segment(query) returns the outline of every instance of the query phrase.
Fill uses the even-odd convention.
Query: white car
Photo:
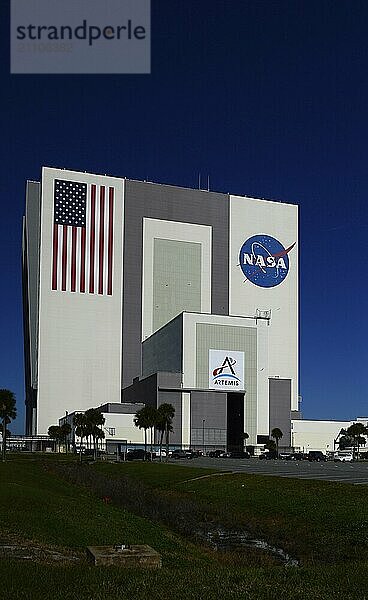
[[[335,455],[334,460],[336,462],[349,462],[353,461],[353,454],[349,452],[339,452]]]
[[[162,448],[161,452],[161,456],[162,458],[166,458],[167,454],[166,449]],[[156,452],[156,456],[158,457],[160,456],[160,452],[159,448]],[[172,454],[172,451],[169,451],[169,456],[173,455]]]

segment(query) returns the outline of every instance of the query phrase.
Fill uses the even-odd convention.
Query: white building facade
[[[238,446],[242,433],[247,432],[253,445],[263,443],[274,426],[284,430],[284,445],[290,445],[290,417],[298,412],[298,206],[290,204],[44,167],[41,182],[28,182],[23,230],[23,279],[27,434],[42,434],[64,414],[110,403],[141,402],[156,405],[170,401],[175,407],[174,439],[176,444],[193,445],[206,438],[209,445]],[[167,357],[163,356],[165,343],[169,344]]]
[[[339,449],[338,441],[342,430],[346,430],[355,423],[362,423],[366,428],[368,424],[368,418],[364,417],[359,417],[354,421],[315,420],[304,419],[302,420],[292,420],[291,425],[291,443],[294,448],[305,453],[316,450],[321,451],[325,454],[333,453]],[[368,450],[364,445],[360,448],[364,451]]]

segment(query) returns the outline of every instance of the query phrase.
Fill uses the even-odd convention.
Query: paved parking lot
[[[231,459],[225,458],[214,459],[206,457],[202,457],[197,459],[187,460],[169,461],[178,464],[193,467],[211,468],[225,471],[249,473],[263,475],[291,478],[321,480],[360,485],[368,485],[368,462],[342,463],[336,463],[332,461],[322,462],[294,461],[273,460],[267,461],[256,458],[246,459]]]

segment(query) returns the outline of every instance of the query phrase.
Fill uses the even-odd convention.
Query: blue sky
[[[26,178],[38,180],[42,164],[196,187],[199,173],[210,176],[212,190],[287,201],[300,204],[300,384],[304,417],[346,419],[368,414],[366,369],[368,328],[364,306],[368,291],[366,262],[368,221],[366,206],[368,186],[367,154],[368,58],[368,5],[362,1],[336,1],[154,0],[152,15],[152,75],[112,76],[9,75],[9,63],[7,2],[1,5],[1,172],[0,185],[2,213],[0,224],[1,311],[0,386],[16,391],[19,417],[13,431],[23,431],[24,400],[21,289],[21,222]]]

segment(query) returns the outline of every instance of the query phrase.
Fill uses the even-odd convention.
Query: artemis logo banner
[[[21,74],[107,74],[131,74],[150,73],[150,0],[11,0],[11,72]]]
[[[212,389],[231,391],[244,390],[244,353],[242,352],[227,350],[221,350],[209,349],[209,388]]]
[[[277,286],[285,280],[289,272],[290,263],[289,254],[294,247],[296,242],[292,243],[289,247],[285,248],[283,244],[274,237],[264,234],[259,234],[247,239],[244,243],[240,251],[239,258],[239,263],[246,280],[260,287],[267,288],[271,288]]]

